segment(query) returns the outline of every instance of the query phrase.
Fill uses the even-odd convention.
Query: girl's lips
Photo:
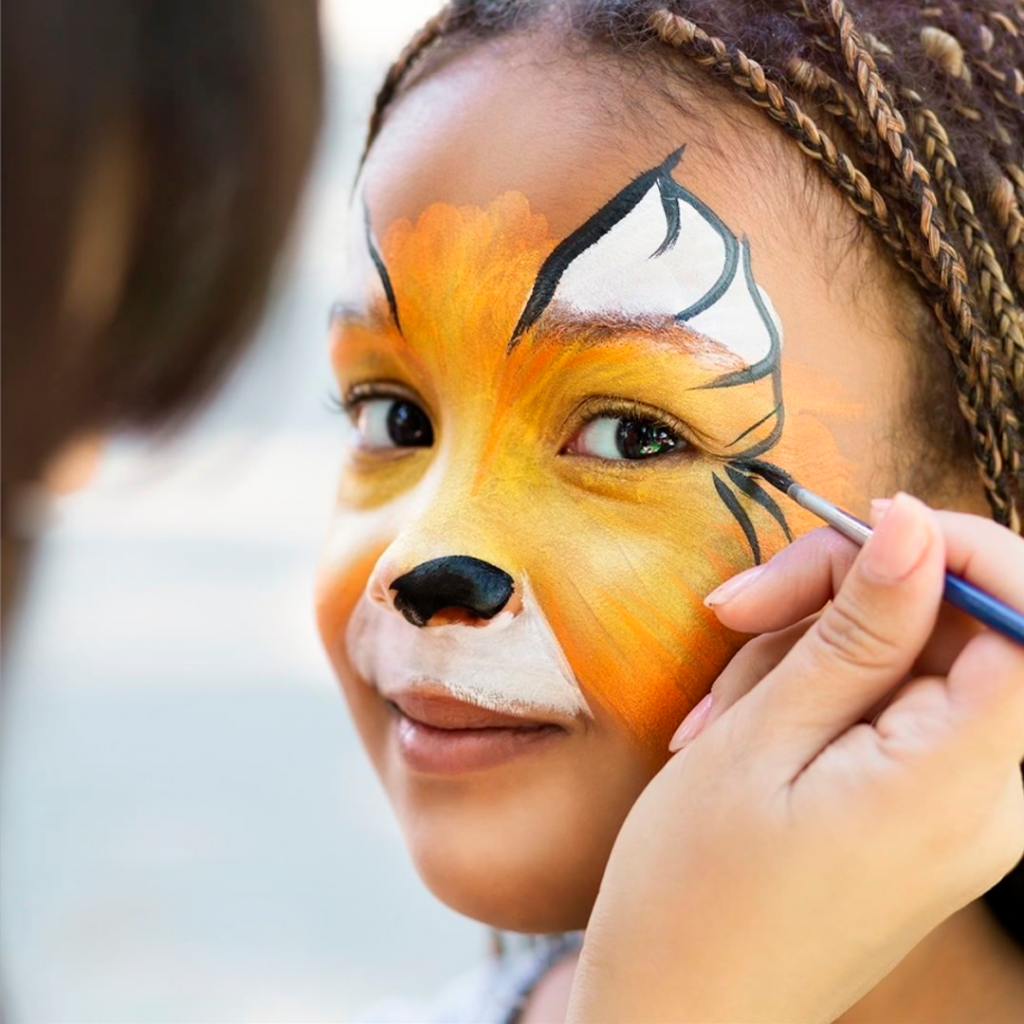
[[[532,749],[537,745],[567,732],[560,725],[494,711],[448,697],[406,692],[389,697],[389,701],[396,713],[394,726],[398,749],[408,766],[416,771],[432,774],[456,774],[494,767]]]

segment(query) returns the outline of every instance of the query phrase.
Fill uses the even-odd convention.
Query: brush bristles
[[[749,460],[742,464],[748,471],[759,476],[781,492],[786,493],[795,483],[794,479],[782,469],[771,463],[759,460]]]

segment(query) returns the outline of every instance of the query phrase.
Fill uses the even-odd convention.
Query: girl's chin
[[[537,864],[507,854],[500,860],[491,859],[473,868],[466,866],[467,851],[438,850],[428,853],[414,850],[415,866],[422,880],[434,896],[455,912],[494,929],[531,934],[547,934],[585,929],[594,905],[608,855],[596,856],[594,869],[581,873],[564,865],[556,855]],[[451,869],[452,863],[460,865],[457,873]]]
[[[415,866],[430,891],[453,910],[496,928],[535,933],[575,930],[586,926],[614,841],[629,811],[651,776],[641,759],[626,756],[614,743],[594,742],[594,737],[548,732],[525,739],[489,740],[485,756],[476,747],[477,737],[441,741],[458,747],[423,755],[431,759],[429,772],[409,765],[422,751],[412,755],[393,740],[407,725],[395,724],[380,767]],[[496,750],[507,741],[515,745],[512,752]]]

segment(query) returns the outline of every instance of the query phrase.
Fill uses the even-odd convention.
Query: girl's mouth
[[[385,700],[394,713],[393,732],[398,750],[408,767],[417,772],[439,775],[452,775],[495,767],[569,732],[562,726],[524,716],[494,711],[444,695],[409,690],[391,695]]]

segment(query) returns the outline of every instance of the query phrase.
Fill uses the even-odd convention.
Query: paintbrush
[[[743,466],[782,492],[803,508],[817,516],[855,544],[862,546],[872,534],[871,526],[839,508],[830,501],[800,485],[787,473],[775,465],[759,460],[743,462]],[[947,570],[945,574],[944,599],[990,628],[1024,646],[1024,613],[1013,608],[992,595]]]

